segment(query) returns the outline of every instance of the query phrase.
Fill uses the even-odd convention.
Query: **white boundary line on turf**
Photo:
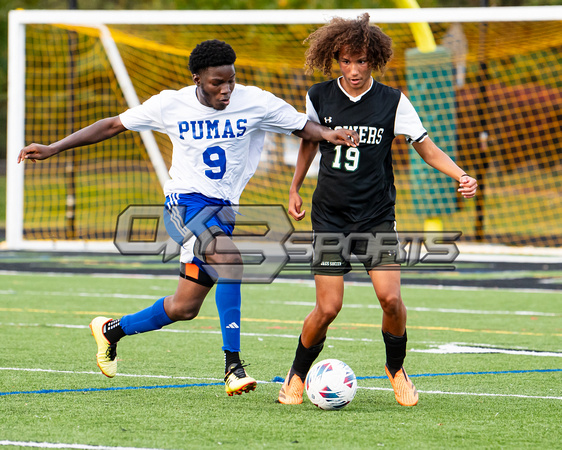
[[[84,329],[88,329],[89,325],[78,325],[56,324],[23,323],[6,322],[0,322],[0,325],[5,326],[14,326],[23,327],[21,326],[36,327],[42,326],[44,327],[63,328]],[[176,329],[159,329],[161,330],[154,330],[159,332],[180,333],[207,334],[221,335],[223,333],[218,330],[194,330],[186,329],[182,330]],[[281,334],[251,333],[245,332],[241,332],[241,336],[250,337],[281,338],[298,339],[299,335]],[[332,337],[331,335],[330,340],[338,341],[361,342],[378,342],[378,340],[367,338],[360,338],[360,339],[344,337]]]
[[[62,272],[24,271],[0,270],[0,275],[25,276],[33,275],[38,276],[43,275],[51,277],[67,277],[80,276],[102,278],[109,278],[148,279],[177,280],[179,275],[154,274],[114,273],[100,273],[96,272],[86,273]]]
[[[125,374],[118,373],[115,377],[138,378],[160,379],[183,380],[199,380],[216,382],[214,381],[224,381],[224,378],[200,377],[177,376],[155,375]],[[22,368],[0,367],[0,370],[20,372],[37,372],[46,373],[65,374],[88,375],[104,375],[99,371],[95,372],[93,371],[80,371],[58,370],[52,369],[30,368]],[[260,383],[265,383],[265,381],[260,381]]]
[[[435,391],[428,391],[416,390],[421,394],[451,395],[479,396],[486,397],[505,397],[514,398],[537,399],[562,400],[562,397],[546,396],[537,396],[518,394],[503,394],[481,393],[459,392]],[[358,389],[374,390],[383,391],[393,391],[393,388],[366,387],[362,387],[358,386]]]
[[[490,290],[511,292],[534,293],[559,293],[562,291],[555,289],[519,289],[497,288],[482,287],[460,286],[432,285],[433,286],[408,284],[401,287],[409,290],[409,288],[422,289],[473,291]],[[72,293],[68,292],[42,291],[41,295],[63,296],[86,297],[112,298],[129,299],[154,299],[157,295],[109,293],[84,292]],[[273,283],[292,284],[314,288],[314,280],[276,279]],[[13,295],[17,294],[32,295],[37,294],[39,291],[16,291],[12,289],[0,290],[0,295]],[[351,286],[371,286],[371,282],[353,281],[346,281],[346,285]],[[59,275],[53,273],[47,276],[52,276]],[[0,275],[6,275],[1,270]],[[18,275],[22,273],[13,273],[12,275]],[[314,305],[314,303],[309,304]]]
[[[528,356],[559,357],[562,357],[562,352],[556,352],[538,351],[518,349],[510,349],[479,346],[474,346],[460,345],[456,343],[445,343],[447,344],[431,345],[429,349],[420,349],[410,348],[408,352],[420,353],[443,354],[502,354]]]
[[[84,297],[107,298],[130,299],[154,300],[158,295],[127,294],[113,293],[79,292],[67,292],[45,291],[41,291],[40,295],[51,296],[59,296]],[[0,290],[0,295],[37,295],[39,291],[24,291],[4,290]]]
[[[528,311],[509,311],[487,310],[454,309],[440,308],[414,307],[411,306],[407,308],[410,311],[440,313],[471,314],[494,315],[544,316],[549,316],[553,317],[562,316],[562,314],[548,312]],[[90,292],[71,292],[41,291],[41,295],[45,296],[66,296],[92,298],[140,299],[145,300],[153,300],[156,296],[152,295],[111,293]],[[315,307],[315,302],[303,302],[291,301],[279,302],[271,301],[272,304],[282,304],[292,306],[300,306]],[[17,294],[26,295],[36,295],[39,291],[17,291],[9,289],[7,290],[0,290],[0,295],[13,295]],[[353,304],[347,303],[342,306],[345,308],[357,308],[380,309],[380,304]],[[540,289],[536,291],[542,292]]]
[[[562,316],[561,314],[545,312],[527,311],[508,311],[480,310],[458,309],[435,308],[419,307],[412,307],[407,307],[408,311],[439,313],[471,314],[492,315],[508,315],[531,316],[551,316],[553,317]],[[351,308],[358,309],[362,308],[373,309],[380,309],[380,304],[347,304],[343,303],[343,308]],[[284,301],[286,302],[270,302],[273,303],[278,303],[291,306],[302,306],[315,307],[315,302],[309,302]]]
[[[542,289],[520,288],[505,288],[483,287],[476,286],[436,285],[403,284],[401,288],[412,289],[427,289],[442,290],[465,291],[497,291],[519,293],[553,294],[559,294],[562,290],[558,289]]]
[[[20,327],[24,326],[33,327],[38,327],[40,326],[58,328],[83,329],[90,328],[86,325],[49,324],[27,323],[0,322],[0,325],[9,326],[16,326]],[[297,339],[299,335],[283,334],[255,333],[241,332],[241,336],[248,337],[257,337],[259,341],[262,338],[280,338]],[[203,330],[181,329],[159,329],[161,330],[154,330],[159,332],[178,333],[205,334],[222,335],[221,331],[217,330]],[[380,342],[377,339],[365,338],[356,339],[358,338],[330,336],[330,341],[362,342]],[[510,332],[510,334],[522,334],[517,332]]]
[[[418,390],[419,393],[427,394],[446,395],[460,395],[473,396],[498,397],[536,399],[562,400],[562,397],[546,396],[537,396],[518,394],[503,394],[481,393],[459,392],[435,391],[422,391]],[[7,368],[0,368],[0,370],[4,370],[40,372],[59,373],[84,374],[94,374],[103,375],[100,373],[84,372],[61,371],[46,369],[29,369]],[[156,376],[148,375],[139,375],[117,374],[117,376],[124,377],[152,378],[173,379],[184,379],[189,377]],[[393,391],[393,388],[373,387],[366,387],[358,386],[358,389],[385,391]],[[272,381],[257,381],[261,384],[280,384],[280,382]],[[210,380],[215,381],[215,378],[198,378],[204,380]],[[114,449],[125,449],[122,447],[107,447]],[[83,447],[85,448],[99,448],[97,447]],[[102,449],[106,447],[98,447]]]
[[[37,275],[43,275],[53,277],[58,277],[85,276],[103,278],[121,278],[136,279],[140,278],[170,280],[177,280],[178,277],[174,275],[149,275],[139,274],[77,273],[53,272],[20,272],[16,271],[0,270],[0,275],[18,275],[22,276]],[[545,289],[501,288],[454,285],[429,285],[403,284],[402,289],[434,289],[438,290],[479,291],[483,290],[524,293],[558,294],[562,291],[559,289]],[[277,278],[271,283],[295,284],[315,288],[314,280],[286,278]],[[346,281],[346,286],[372,286],[370,281]]]
[[[444,290],[467,291],[497,291],[523,293],[560,294],[561,290],[559,289],[536,289],[514,288],[500,288],[473,286],[451,285],[443,285],[439,284],[433,285],[404,284],[404,281],[401,287],[403,289],[427,289]],[[294,284],[309,287],[315,287],[315,283],[314,280],[283,278],[276,278],[272,283]],[[346,286],[372,286],[371,281],[349,281],[345,281]]]
[[[418,344],[426,344],[431,347],[427,349],[421,349],[409,348],[409,352],[444,354],[465,354],[474,353],[483,354],[498,353],[514,355],[531,356],[562,357],[562,352],[554,352],[538,351],[522,347],[515,347],[508,349],[491,347],[487,344],[456,342],[447,342],[443,343],[432,341],[412,341]],[[88,329],[87,325],[44,324],[14,323],[0,323],[3,326],[16,326],[20,327],[25,326],[36,327],[43,326],[57,328],[82,329]],[[249,337],[257,337],[259,341],[262,338],[283,338],[295,340],[299,337],[297,335],[283,334],[247,333],[242,332],[240,336]],[[223,334],[217,330],[189,330],[161,329],[160,332],[196,334],[209,334],[218,335]],[[330,341],[358,342],[379,342],[379,339],[363,338],[355,338],[330,336]],[[79,372],[86,374],[98,374],[98,372]],[[191,377],[183,377],[187,379],[200,379]],[[69,371],[65,373],[78,373]],[[6,368],[0,368],[0,370],[6,370]],[[137,375],[126,375],[129,376],[139,376]],[[153,376],[157,378],[161,376]]]
[[[0,440],[0,445],[7,446],[33,447],[38,448],[68,448],[72,449],[93,450],[162,450],[160,449],[151,448],[133,447],[120,447],[100,446],[81,444],[67,444],[59,443],[37,442],[10,441],[8,440]]]

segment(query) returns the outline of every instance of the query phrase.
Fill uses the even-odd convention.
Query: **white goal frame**
[[[4,247],[11,250],[111,251],[116,251],[112,241],[49,241],[25,240],[23,235],[24,197],[24,165],[16,163],[19,152],[25,145],[25,48],[26,24],[69,24],[95,27],[101,30],[102,42],[129,107],[137,105],[139,101],[116,45],[105,25],[112,24],[161,24],[165,25],[182,24],[325,24],[334,16],[354,18],[366,12],[370,14],[372,21],[378,24],[394,23],[545,21],[562,20],[562,6],[537,6],[530,7],[447,8],[401,9],[291,10],[241,10],[219,11],[204,10],[192,11],[185,10],[177,11],[120,10],[116,11],[74,10],[15,10],[9,12],[8,53],[8,93],[6,241]],[[141,136],[160,183],[168,179],[167,169],[152,133],[144,132]]]

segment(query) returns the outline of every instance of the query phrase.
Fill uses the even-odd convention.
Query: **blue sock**
[[[133,314],[123,316],[120,320],[121,327],[126,335],[130,335],[159,329],[174,322],[167,315],[164,309],[164,297],[155,302],[152,306]]]
[[[215,298],[220,320],[223,342],[222,351],[240,352],[240,333],[241,311],[241,284],[239,280],[229,280],[225,282],[219,279],[216,288]]]

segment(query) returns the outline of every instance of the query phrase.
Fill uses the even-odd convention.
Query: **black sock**
[[[235,364],[240,363],[239,352],[231,352],[227,350],[224,351],[225,359],[225,374],[227,373],[231,364]]]
[[[325,338],[319,343],[310,347],[311,348],[305,348],[301,341],[301,337],[299,335],[299,341],[295,356],[291,370],[291,374],[297,374],[304,382],[305,377],[313,363],[323,349]]]
[[[406,353],[407,334],[405,330],[404,335],[399,337],[386,332],[382,332],[386,350],[386,364],[392,376],[393,376],[402,368]]]
[[[107,340],[112,344],[117,343],[120,339],[126,335],[120,325],[120,319],[116,319],[109,322],[105,324],[102,331]]]

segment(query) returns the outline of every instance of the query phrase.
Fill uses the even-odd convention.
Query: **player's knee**
[[[333,322],[339,313],[341,309],[341,304],[331,304],[329,305],[325,305],[321,307],[317,308],[317,313],[319,317],[320,322],[324,325],[328,325]]]
[[[198,316],[199,310],[200,309],[188,308],[178,308],[176,311],[176,320],[181,321],[188,321],[193,319]]]
[[[178,321],[186,321],[194,319],[198,315],[200,308],[200,303],[195,304],[190,302],[186,302],[178,301],[178,299],[174,299],[168,310],[166,311],[171,320]]]
[[[392,293],[387,294],[378,296],[379,301],[382,309],[385,313],[390,314],[396,314],[400,312],[404,307],[402,299],[400,295]]]

